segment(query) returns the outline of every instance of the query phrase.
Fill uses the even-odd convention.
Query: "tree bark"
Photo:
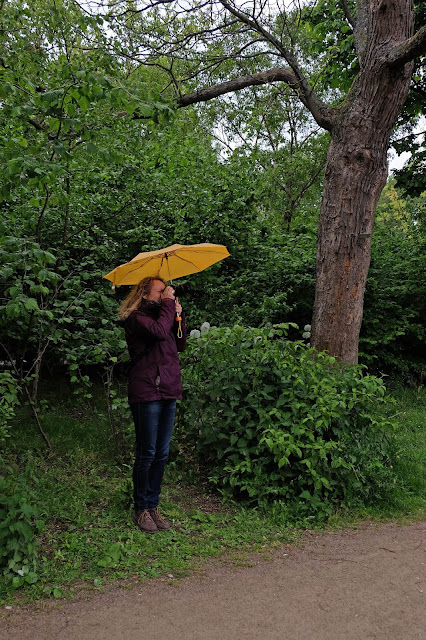
[[[366,43],[360,72],[339,112],[331,132],[331,141],[327,158],[317,245],[317,282],[313,316],[311,345],[320,351],[327,351],[343,363],[357,363],[359,335],[362,320],[365,285],[370,261],[371,238],[375,211],[380,194],[387,180],[387,153],[391,132],[408,94],[413,65],[411,62],[397,67],[385,63],[395,45],[410,38],[413,34],[414,16],[410,0],[371,0]]]

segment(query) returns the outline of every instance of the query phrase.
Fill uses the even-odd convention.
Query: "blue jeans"
[[[176,408],[176,400],[157,400],[155,401],[135,403],[130,405],[135,425],[136,437],[136,450],[133,471],[133,493],[135,512],[147,509],[154,509],[158,506],[165,466],[168,456]]]

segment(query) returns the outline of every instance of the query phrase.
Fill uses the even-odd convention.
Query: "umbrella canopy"
[[[176,244],[163,249],[139,254],[128,263],[118,266],[104,277],[112,282],[114,286],[119,285],[133,285],[139,283],[143,278],[158,276],[168,281],[201,271],[230,255],[225,246],[207,243],[193,245],[182,245]]]

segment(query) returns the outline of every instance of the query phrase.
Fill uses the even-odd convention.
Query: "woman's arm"
[[[143,311],[134,311],[129,317],[130,329],[137,335],[143,337],[161,341],[166,339],[174,324],[175,310],[175,302],[171,299],[163,299],[160,309],[158,318],[154,319],[148,315]]]

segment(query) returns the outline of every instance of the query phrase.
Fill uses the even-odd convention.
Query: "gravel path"
[[[32,607],[0,612],[0,640],[222,640],[371,640],[426,640],[426,521],[406,526],[367,524],[356,530],[306,535],[302,546],[286,546],[275,552],[269,561],[257,556],[251,558],[250,566],[238,567],[216,561],[203,570],[203,574],[186,578],[173,585],[159,579],[130,589],[115,588],[86,600],[61,603],[49,603],[41,612]]]

